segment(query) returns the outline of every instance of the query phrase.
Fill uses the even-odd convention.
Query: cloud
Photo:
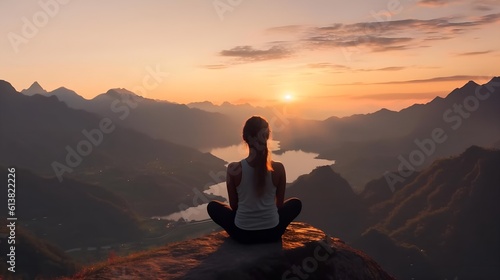
[[[353,100],[361,100],[384,101],[390,101],[413,100],[430,100],[438,96],[445,94],[445,92],[421,92],[417,93],[407,92],[401,92],[399,93],[380,93],[358,94],[342,94],[321,96],[311,97],[309,98],[324,99],[329,99],[344,100],[348,99]]]
[[[309,47],[315,48],[330,47],[351,47],[366,46],[371,47],[373,51],[382,51],[390,47],[397,48],[405,48],[405,45],[414,39],[406,37],[384,37],[369,35],[362,36],[358,35],[349,35],[341,36],[330,34],[326,34],[324,35],[316,35],[305,39]]]
[[[237,46],[228,50],[223,50],[218,54],[221,56],[234,58],[238,61],[243,62],[253,62],[271,60],[280,59],[288,57],[293,53],[291,51],[282,46],[273,46],[266,50],[262,50],[256,49],[251,46]]]
[[[417,3],[420,5],[425,6],[435,6],[433,7],[439,6],[443,6],[448,5],[453,3],[453,1],[447,0],[421,0]]]
[[[391,67],[387,67],[371,69],[357,69],[356,71],[364,72],[381,71],[398,71],[406,69],[408,67],[397,66],[393,66]]]
[[[279,33],[280,34],[287,34],[300,32],[306,27],[302,25],[284,25],[286,26],[281,26],[269,28],[264,31],[271,34]]]
[[[405,80],[401,81],[392,81],[384,82],[370,83],[358,82],[346,84],[330,84],[330,86],[361,85],[391,85],[408,84],[412,84],[431,83],[436,82],[459,81],[482,80],[491,79],[491,77],[487,76],[462,75],[461,75],[456,75],[452,76],[436,77],[424,79]]]
[[[316,69],[329,69],[346,70],[351,70],[351,68],[347,66],[343,65],[327,63],[313,63],[305,65],[307,68]]]
[[[364,100],[386,101],[395,100],[426,100],[433,99],[443,93],[441,92],[426,92],[424,93],[382,93],[372,94],[354,95],[350,96],[351,99]]]
[[[494,52],[491,50],[487,50],[485,51],[480,51],[470,52],[466,52],[455,54],[458,56],[471,56],[487,54]]]
[[[376,83],[377,84],[407,84],[426,83],[440,82],[453,81],[462,81],[477,80],[488,79],[492,77],[484,76],[462,75],[456,75],[454,76],[437,77],[425,79],[417,79],[413,80],[397,81],[386,82]]]
[[[239,64],[287,58],[300,51],[307,51],[326,50],[338,48],[349,53],[356,52],[378,52],[401,51],[429,47],[432,42],[448,40],[462,36],[469,31],[478,29],[483,26],[500,22],[500,13],[492,13],[477,17],[443,17],[427,19],[413,19],[389,20],[379,19],[380,15],[374,15],[374,21],[361,22],[350,24],[334,23],[324,26],[290,25],[273,27],[265,30],[277,35],[285,33],[291,37],[286,41],[274,40],[268,43],[273,46],[267,49],[261,49],[248,45],[239,46],[220,51],[218,55],[234,59],[231,64]],[[435,3],[444,1],[430,1]]]
[[[200,67],[207,69],[212,69],[210,70],[219,69],[224,69],[229,67],[229,65],[225,64],[212,64],[210,65],[201,65]]]
[[[473,1],[472,6],[472,7],[474,10],[483,12],[486,11],[491,11],[500,6],[500,1],[496,0],[476,0],[478,1]]]
[[[326,63],[328,62],[323,62],[321,63],[315,63],[307,64],[306,67],[312,69],[324,69],[339,70],[343,70],[353,72],[364,72],[385,71],[398,71],[406,69],[408,67],[398,66],[393,66],[378,68],[353,68],[345,65]]]
[[[330,25],[310,28],[300,36],[299,40],[304,44],[306,49],[337,48],[348,48],[352,47],[369,49],[368,50],[374,52],[381,52],[419,48],[428,46],[424,42],[434,41],[447,40],[460,36],[470,30],[476,29],[484,25],[500,22],[500,13],[494,13],[474,18],[444,17],[429,19],[411,19],[365,22],[361,22],[349,24],[334,23]]]

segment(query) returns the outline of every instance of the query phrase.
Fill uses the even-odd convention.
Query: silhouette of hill
[[[7,253],[0,255],[0,270],[7,279],[13,279],[12,276],[16,279],[53,279],[60,276],[73,275],[80,267],[69,256],[56,246],[51,243],[36,237],[30,233],[21,226],[16,226],[16,257],[15,274],[6,271],[8,267],[5,255],[9,252],[7,240],[7,228],[3,226],[0,230],[1,237],[0,238],[0,250]]]
[[[64,87],[60,87],[52,91],[48,92],[44,89],[43,89],[39,83],[35,81],[28,89],[23,90],[20,92],[28,96],[32,96],[38,94],[45,96],[56,96],[58,100],[66,103],[69,107],[78,109],[82,107],[86,100],[75,92],[71,90]]]
[[[348,182],[328,166],[315,168],[310,174],[301,176],[292,184],[287,188],[286,195],[289,197],[298,197],[302,200],[304,207],[298,219],[324,229],[327,233],[332,234],[348,241],[353,239],[359,235],[363,229],[365,208],[361,203],[360,199],[353,191]]]
[[[134,93],[122,88],[111,89],[104,93],[97,96],[90,100],[86,100],[73,91],[62,87],[50,92],[44,91],[36,81],[29,89],[22,92],[29,96],[38,93],[47,96],[55,96],[70,108],[84,110],[103,117],[107,117],[125,127],[130,128],[156,139],[163,139],[171,142],[204,150],[232,145],[241,142],[241,138],[234,131],[240,129],[241,122],[219,113],[209,112],[194,108],[190,108],[186,105],[150,99],[139,96]]]
[[[36,80],[28,89],[24,89],[20,92],[26,95],[31,96],[37,94],[47,94],[47,92]]]
[[[43,238],[65,249],[80,247],[105,245],[137,239],[141,234],[139,218],[129,207],[125,200],[98,186],[79,182],[68,178],[61,182],[54,178],[44,178],[22,168],[16,168],[16,176],[18,182],[16,190],[17,201],[16,206],[16,215],[20,218],[19,223],[35,235]],[[0,193],[0,199],[7,200],[7,192]],[[2,168],[1,174],[6,175],[6,168]],[[8,212],[0,215],[4,217]]]
[[[274,108],[266,107],[253,106],[247,103],[243,104],[232,104],[228,102],[224,102],[220,105],[216,105],[208,101],[202,102],[194,102],[186,104],[189,108],[195,108],[209,112],[220,113],[230,117],[235,120],[236,123],[241,125],[247,120],[249,116],[255,115],[259,115],[264,117],[270,120],[277,117],[277,113],[272,109]],[[279,114],[283,112],[278,111]]]
[[[193,189],[203,189],[215,180],[209,175],[225,169],[223,161],[207,153],[203,153],[191,148],[152,138],[122,126],[119,119],[115,121],[84,111],[69,108],[54,96],[45,97],[41,95],[27,96],[17,93],[11,85],[4,81],[0,81],[0,125],[3,137],[0,141],[0,164],[27,168],[44,175],[55,176],[57,172],[62,179],[70,177],[99,185],[125,198],[133,209],[142,215],[165,215],[179,210],[180,203],[192,205],[193,198],[196,194]]]
[[[67,104],[69,106],[67,107],[78,109],[84,104],[88,101],[82,97],[75,92],[75,91],[68,89],[64,87],[60,87],[46,94],[49,96],[56,96],[58,100],[63,102]]]
[[[387,272],[393,275],[398,279],[445,279],[438,276],[437,270],[424,252],[420,250],[417,246],[398,242],[384,233],[374,229],[369,229],[353,242],[352,246],[359,248],[371,256],[384,267]]]
[[[387,270],[399,279],[456,279],[491,279],[498,275],[500,264],[500,222],[498,218],[500,207],[497,202],[500,198],[500,151],[481,148],[473,145],[460,155],[437,160],[429,166],[390,186],[384,176],[369,182],[362,193],[356,195],[345,180],[329,167],[320,167],[309,174],[299,177],[287,190],[287,196],[296,196],[303,200],[303,211],[298,218],[319,227],[324,227],[326,231],[347,240],[369,254]]]
[[[333,117],[323,121],[292,120],[278,135],[282,150],[299,149],[319,153],[320,157],[336,160],[335,170],[343,175],[357,191],[361,191],[367,182],[383,175],[385,171],[397,169],[402,162],[401,158],[411,162],[414,169],[419,170],[441,157],[457,154],[471,145],[492,146],[500,137],[500,109],[500,78],[496,77],[482,87],[471,81],[462,87],[454,90],[444,98],[437,97],[427,104],[416,104],[397,112],[384,109],[370,114],[339,118]],[[432,137],[437,138],[437,142]]]
[[[119,90],[113,89],[105,93],[97,96],[86,104],[82,109],[108,117],[114,120],[118,121],[121,116],[127,116],[121,120],[124,126],[131,128],[157,139],[164,139],[171,142],[205,150],[216,147],[223,147],[238,143],[242,140],[234,132],[237,126],[239,129],[240,124],[222,114],[206,112],[198,109],[192,109],[185,105],[163,101],[159,101],[141,97],[134,94],[124,94],[123,89]],[[133,104],[129,115],[118,115],[113,112],[113,108],[118,108],[118,102]]]
[[[172,244],[124,258],[87,268],[70,279],[116,279],[122,277],[148,279],[237,279],[354,279],[366,279],[385,280],[394,279],[366,254],[348,246],[341,240],[326,236],[322,231],[303,223],[292,223],[283,237],[282,243],[261,244],[249,246],[236,243],[228,237],[225,232],[217,232],[203,237]]]
[[[458,277],[458,279],[492,279],[498,275],[500,264],[500,222],[498,218],[500,211],[500,175],[499,171],[500,161],[500,151],[483,149],[473,145],[460,155],[436,161],[412,180],[408,181],[401,189],[395,192],[391,199],[371,207],[374,214],[384,218],[373,227],[387,234],[399,243],[414,244],[426,254],[431,262],[438,270],[440,279]],[[392,261],[396,256],[389,256],[385,260],[377,259],[383,264]]]
[[[400,181],[396,181],[392,184],[388,183],[386,176],[383,176],[377,179],[375,179],[367,183],[363,191],[359,195],[363,202],[362,203],[368,207],[371,207],[380,203],[388,200],[392,198],[393,194],[404,186],[410,181],[414,180],[419,174],[419,172],[414,172],[404,180]],[[373,215],[374,213],[370,213],[373,214],[369,216],[372,220],[368,222],[370,223],[373,221],[379,221],[382,217]]]

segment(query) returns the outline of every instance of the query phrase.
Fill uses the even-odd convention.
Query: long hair
[[[243,130],[243,139],[248,145],[250,153],[250,158],[255,164],[254,171],[256,191],[259,196],[263,194],[268,172],[273,171],[267,143],[271,132],[269,125],[265,118],[258,116],[253,116],[245,122]]]

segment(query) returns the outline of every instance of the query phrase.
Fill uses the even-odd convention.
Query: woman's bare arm
[[[277,187],[276,194],[276,205],[279,209],[283,206],[285,193],[286,185],[286,174],[285,169],[282,163],[278,162],[273,162],[273,168],[275,173],[276,171],[276,175],[278,175],[278,178],[276,186]]]
[[[240,163],[235,162],[228,164],[227,173],[227,178],[226,182],[229,201],[230,206],[233,211],[236,211],[238,207],[238,197],[236,188],[239,184],[241,180],[241,172]],[[239,179],[238,181],[238,177],[240,177]]]

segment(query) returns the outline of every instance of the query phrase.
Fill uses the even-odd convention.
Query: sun
[[[293,95],[290,93],[286,93],[283,98],[285,102],[291,102],[293,99]]]

